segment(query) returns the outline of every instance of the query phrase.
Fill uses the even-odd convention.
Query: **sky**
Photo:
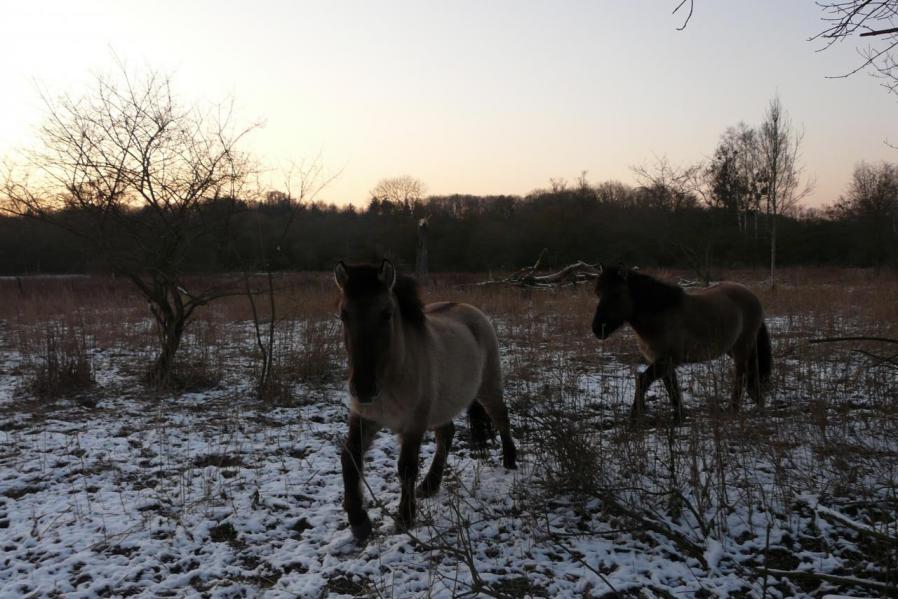
[[[408,174],[423,181],[430,193],[524,194],[557,178],[575,179],[585,170],[591,183],[612,180],[635,183],[632,167],[653,164],[657,155],[683,166],[711,157],[721,132],[740,121],[759,124],[770,99],[777,93],[795,124],[805,130],[802,162],[815,190],[804,203],[816,207],[835,201],[845,190],[857,162],[898,161],[898,152],[884,142],[898,142],[898,99],[864,73],[845,79],[826,78],[851,70],[860,60],[852,43],[819,52],[820,43],[807,40],[822,28],[820,9],[810,0],[696,0],[695,12],[685,31],[677,31],[683,16],[672,15],[675,0],[514,1],[510,0],[434,2],[300,1],[25,1],[3,0],[0,27],[0,160],[36,143],[35,132],[46,112],[38,90],[51,95],[87,92],[93,74],[113,72],[117,56],[133,71],[149,67],[172,75],[176,92],[186,102],[235,102],[239,122],[264,124],[247,138],[245,147],[270,168],[271,186],[278,186],[288,165],[318,160],[326,173],[335,177],[319,194],[322,201],[365,205],[378,179]]]

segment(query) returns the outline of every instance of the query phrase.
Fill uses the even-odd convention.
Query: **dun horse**
[[[655,380],[662,379],[673,406],[675,417],[679,422],[683,416],[681,397],[675,369],[680,364],[707,361],[727,353],[734,361],[735,365],[730,409],[738,411],[746,381],[750,394],[759,405],[763,405],[763,394],[769,382],[771,370],[771,347],[762,307],[757,297],[745,287],[733,282],[722,282],[713,287],[686,292],[681,287],[661,281],[636,271],[620,268],[602,268],[595,290],[599,300],[592,326],[594,334],[600,339],[605,340],[624,323],[628,323],[637,335],[639,349],[650,365],[637,375],[632,417],[638,417],[644,412],[646,391]]]
[[[501,436],[504,467],[516,468],[516,449],[511,437],[507,410],[503,400],[501,370],[496,333],[486,316],[472,305],[448,302],[421,305],[414,279],[397,275],[393,265],[385,259],[380,266],[339,264],[335,267],[335,279],[341,290],[340,313],[349,364],[350,415],[349,432],[341,456],[344,485],[344,505],[354,537],[363,541],[373,529],[364,506],[360,483],[364,455],[381,426],[398,433],[402,445],[397,465],[402,490],[396,524],[402,529],[414,526],[416,496],[430,496],[438,490],[454,434],[453,418],[467,408],[473,427],[479,423],[483,434],[484,410]],[[426,430],[436,430],[436,451],[429,471],[416,491],[420,445]]]

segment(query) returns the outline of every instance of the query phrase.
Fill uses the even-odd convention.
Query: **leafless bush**
[[[341,374],[340,366],[342,358],[340,331],[335,320],[306,320],[289,323],[282,323],[275,330],[271,346],[271,356],[269,369],[264,386],[260,388],[259,398],[265,402],[277,405],[288,405],[294,403],[296,392],[295,386],[317,387],[336,381]],[[264,361],[256,359],[254,368],[264,367]]]
[[[185,334],[181,344],[181,354],[176,360],[173,367],[170,383],[172,387],[182,391],[193,392],[207,390],[219,386],[223,380],[225,369],[225,360],[220,338],[221,330],[214,321],[204,320],[197,320],[189,333]]]
[[[33,357],[32,369],[26,383],[27,390],[39,399],[47,400],[67,396],[73,396],[93,388],[95,381],[92,362],[89,353],[91,348],[89,340],[83,330],[79,331],[69,326],[61,324],[47,324],[43,329],[39,353]]]

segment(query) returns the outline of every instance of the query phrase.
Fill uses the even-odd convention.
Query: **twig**
[[[875,30],[865,32],[860,34],[860,37],[864,37],[884,35],[898,33],[898,28],[887,28],[889,29]]]
[[[838,342],[861,341],[867,341],[885,343],[898,344],[898,339],[872,336],[848,336],[846,337],[831,337],[810,339],[807,343],[811,344],[828,343]]]
[[[893,593],[895,590],[895,586],[891,584],[872,580],[863,579],[852,577],[806,571],[770,569],[767,570],[771,575],[817,582],[828,582],[843,585],[854,585],[874,590],[885,593]]]

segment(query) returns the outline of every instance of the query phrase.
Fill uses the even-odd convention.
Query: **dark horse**
[[[415,496],[430,496],[438,490],[454,434],[453,418],[467,408],[473,427],[480,423],[482,437],[485,414],[500,433],[505,468],[516,468],[516,450],[511,436],[507,412],[503,399],[502,379],[497,338],[490,321],[480,310],[467,304],[444,302],[422,305],[414,279],[397,275],[393,265],[385,259],[380,266],[336,264],[334,277],[341,291],[340,312],[349,365],[350,414],[348,435],[341,456],[344,485],[344,505],[354,537],[363,541],[373,529],[364,507],[360,484],[364,454],[380,427],[387,427],[400,436],[401,448],[397,467],[402,489],[396,525],[402,530],[412,527],[415,519]],[[420,445],[425,432],[432,429],[436,432],[436,451],[429,471],[416,491]]]
[[[676,419],[681,420],[684,414],[675,369],[680,364],[707,361],[726,353],[734,360],[735,368],[730,408],[737,412],[746,382],[749,393],[759,405],[763,405],[763,394],[768,386],[772,365],[771,346],[760,301],[749,289],[735,282],[721,282],[712,287],[685,292],[683,288],[622,267],[602,268],[596,284],[596,294],[599,300],[592,326],[594,334],[600,339],[606,339],[625,322],[636,332],[639,349],[650,365],[637,375],[632,416],[637,417],[643,413],[646,390],[655,381],[662,378],[674,410]]]

